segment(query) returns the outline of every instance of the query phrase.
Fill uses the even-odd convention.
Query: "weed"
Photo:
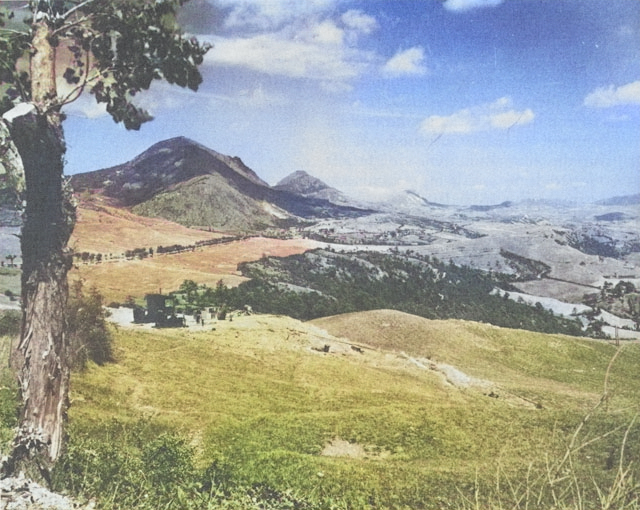
[[[540,456],[530,463],[524,475],[512,475],[499,466],[497,470],[494,485],[486,488],[477,478],[470,496],[460,491],[461,510],[502,510],[508,508],[514,510],[524,510],[542,508],[565,510],[638,510],[640,506],[640,473],[633,459],[639,458],[637,414],[632,417],[627,426],[612,427],[608,409],[610,401],[610,378],[612,366],[623,350],[618,349],[608,364],[604,380],[604,391],[599,401],[582,419],[569,436],[564,452],[554,456],[548,454]],[[609,451],[606,461],[597,456]]]

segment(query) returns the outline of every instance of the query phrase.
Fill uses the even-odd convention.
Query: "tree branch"
[[[93,18],[93,14],[89,14],[72,22],[63,25],[52,32],[52,35],[57,35],[75,26],[81,25],[85,23]]]
[[[85,67],[86,71],[84,75],[82,83],[70,91],[68,95],[59,101],[58,106],[60,107],[69,104],[77,100],[82,94],[88,83],[97,79],[101,78],[101,73],[98,71],[96,75],[90,78],[89,77],[90,54],[86,51],[85,62]]]
[[[0,32],[3,32],[16,35],[24,36],[28,36],[30,34],[27,32],[23,32],[18,30],[6,28],[4,27],[0,27]]]
[[[87,5],[95,1],[96,0],[85,0],[79,4],[74,7],[70,9],[63,15],[63,19],[67,19],[70,15],[86,6]]]

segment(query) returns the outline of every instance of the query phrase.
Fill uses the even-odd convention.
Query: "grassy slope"
[[[9,291],[18,297],[21,293],[21,279],[20,277],[21,273],[19,269],[3,267],[0,270],[0,292],[3,296],[6,291]]]
[[[472,487],[477,471],[481,478],[492,478],[499,463],[515,473],[562,442],[600,395],[607,365],[615,350],[609,344],[495,328],[491,326],[457,321],[430,321],[395,312],[382,311],[327,319],[305,324],[285,317],[262,316],[238,317],[233,322],[215,323],[216,331],[119,329],[116,333],[118,363],[90,370],[73,378],[71,420],[74,430],[98,434],[111,417],[128,424],[143,416],[186,433],[198,449],[203,466],[213,462],[238,481],[266,483],[279,489],[292,488],[318,499],[333,498],[356,507],[378,502],[384,506],[405,505],[414,508],[444,504],[457,498],[457,490]],[[634,372],[640,361],[640,350],[636,344],[627,346],[612,369],[610,384],[615,392],[606,415],[595,417],[590,426],[597,430],[628,422],[628,406],[636,405],[640,383]],[[439,373],[421,369],[393,350],[448,363],[468,374],[495,381],[501,389],[543,404],[542,410],[508,398],[490,398],[480,389],[448,386]],[[364,453],[357,458],[320,456],[325,446],[336,437],[360,445]],[[374,347],[361,353],[316,326]],[[590,452],[594,469],[601,469],[615,447],[615,441],[603,452]],[[329,354],[314,350],[330,344]]]
[[[236,285],[245,280],[237,274],[237,265],[242,262],[256,260],[264,255],[285,256],[305,251],[318,245],[312,241],[294,240],[285,241],[260,238],[253,238],[244,241],[212,246],[181,254],[156,256],[150,259],[112,262],[95,265],[79,265],[71,273],[71,278],[82,278],[90,286],[96,286],[105,297],[106,301],[123,301],[129,296],[142,297],[147,293],[174,291],[186,278],[213,286],[221,279],[228,285]],[[78,211],[78,219],[70,245],[76,252],[86,251],[105,254],[121,254],[128,250],[178,244],[192,245],[199,241],[222,237],[221,234],[187,228],[167,220],[138,216],[124,209],[112,207],[95,199],[82,201]]]
[[[202,240],[223,237],[219,234],[190,229],[164,219],[148,218],[133,214],[125,209],[117,208],[101,203],[95,199],[90,201],[81,201],[77,212],[78,218],[70,244],[76,252],[86,251],[106,254],[110,253],[119,254],[127,250],[152,247],[155,249],[158,245],[166,246],[176,244],[190,245]]]
[[[471,376],[492,381],[545,406],[552,406],[573,400],[576,405],[587,406],[594,405],[603,393],[604,374],[616,348],[606,342],[514,330],[466,321],[431,321],[397,311],[390,310],[356,313],[318,319],[311,322],[334,335],[390,351],[403,351],[412,355],[447,363],[462,369]],[[611,373],[609,383],[616,388],[616,396],[630,405],[638,402],[635,384],[626,385],[623,374],[632,374],[634,363],[640,362],[636,345],[630,348],[630,353],[616,363],[616,370]]]

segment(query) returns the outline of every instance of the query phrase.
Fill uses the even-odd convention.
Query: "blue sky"
[[[205,80],[198,94],[158,83],[139,99],[156,117],[138,132],[126,132],[85,99],[69,107],[66,124],[68,172],[88,171],[124,162],[159,140],[185,135],[219,152],[239,157],[271,185],[295,170],[303,170],[356,197],[383,197],[404,189],[412,189],[432,201],[462,204],[485,204],[533,198],[585,201],[640,192],[640,1],[629,0],[191,0],[182,15],[185,31],[213,44],[201,69]]]

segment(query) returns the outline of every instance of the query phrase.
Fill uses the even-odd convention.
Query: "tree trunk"
[[[55,52],[49,41],[49,27],[43,22],[35,27],[31,65],[33,106],[31,110],[8,120],[11,137],[21,157],[24,169],[26,186],[25,196],[26,206],[24,213],[21,242],[23,263],[22,274],[23,321],[20,341],[13,354],[13,362],[17,375],[23,403],[19,429],[10,458],[5,470],[17,473],[22,471],[32,479],[49,483],[51,469],[61,453],[64,443],[64,427],[68,402],[69,368],[67,345],[65,337],[65,310],[68,296],[67,273],[71,265],[71,256],[66,247],[75,222],[75,210],[64,186],[63,171],[65,146],[60,117],[56,109],[47,111],[56,95],[54,75]]]

